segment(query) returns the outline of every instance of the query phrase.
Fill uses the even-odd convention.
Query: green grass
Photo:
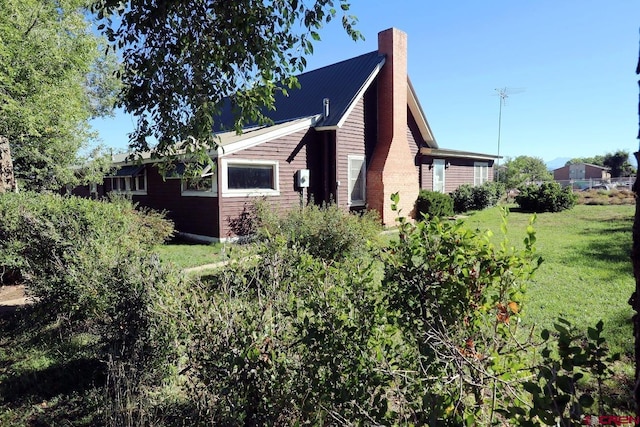
[[[171,264],[179,269],[189,268],[218,262],[227,259],[227,254],[233,245],[221,243],[200,244],[178,241],[174,241],[154,248],[158,253],[162,262]]]
[[[527,289],[528,302],[524,309],[523,318],[524,325],[535,325],[537,329],[552,328],[555,319],[562,314],[582,331],[603,319],[605,326],[604,334],[612,350],[621,353],[630,358],[633,354],[633,335],[631,319],[633,312],[627,302],[635,287],[630,258],[631,240],[634,206],[627,205],[605,206],[592,206],[578,205],[572,209],[564,212],[538,214],[535,224],[537,254],[545,259]],[[495,233],[494,239],[497,244],[504,238],[500,232],[501,214],[500,208],[491,208],[483,211],[472,213],[464,221],[468,226],[482,230],[489,229]],[[523,240],[528,222],[532,215],[512,210],[509,215],[507,237],[511,245],[524,248]]]

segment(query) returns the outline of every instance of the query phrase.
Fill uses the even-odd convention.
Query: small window
[[[143,164],[140,166],[124,166],[119,169],[110,177],[111,183],[111,190],[115,192],[138,194],[142,195],[146,194],[146,169]]]
[[[483,184],[488,181],[488,162],[474,162],[474,186],[479,186]]]
[[[279,170],[277,161],[227,159],[223,159],[221,165],[221,176],[223,180],[223,196],[246,196],[279,195]]]
[[[358,155],[350,155],[348,158],[348,198],[350,206],[364,206],[366,203],[366,165],[364,156]]]
[[[192,177],[182,177],[182,196],[191,196],[208,197],[217,196],[217,171],[215,166],[208,165],[200,172],[200,176]]]

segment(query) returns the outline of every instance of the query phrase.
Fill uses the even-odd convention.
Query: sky
[[[391,27],[405,31],[408,37],[408,73],[439,147],[511,157],[523,155],[538,157],[547,162],[560,158],[592,157],[621,150],[638,152],[638,78],[635,73],[639,49],[640,0],[624,0],[352,0],[350,13],[358,17],[358,28],[365,37],[365,41],[354,42],[346,35],[337,18],[320,31],[322,40],[314,45],[314,54],[307,58],[308,71],[378,49],[376,33]],[[93,124],[105,145],[117,149],[124,149],[134,125],[133,117],[118,113],[114,119],[97,120]],[[503,106],[499,127],[500,98],[496,89],[506,89],[508,95]]]

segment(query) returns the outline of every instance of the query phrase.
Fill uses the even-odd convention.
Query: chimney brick
[[[385,225],[393,225],[397,214],[391,210],[390,196],[397,191],[400,195],[400,203],[401,215],[408,217],[412,216],[415,201],[419,192],[418,174],[407,137],[407,94],[408,90],[407,75],[407,34],[399,30],[392,28],[378,33],[378,52],[386,56],[386,61],[378,76],[378,139],[367,174],[367,197],[369,206],[380,213],[382,221]]]

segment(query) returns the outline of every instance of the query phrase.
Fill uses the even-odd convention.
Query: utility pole
[[[498,160],[497,158],[496,176],[495,181],[499,181],[500,163],[500,154],[501,132],[501,126],[502,108],[505,104],[508,97],[513,94],[520,93],[524,91],[523,89],[517,89],[505,87],[503,88],[495,88],[496,93],[499,97],[499,112],[498,129],[497,148],[497,152]]]

